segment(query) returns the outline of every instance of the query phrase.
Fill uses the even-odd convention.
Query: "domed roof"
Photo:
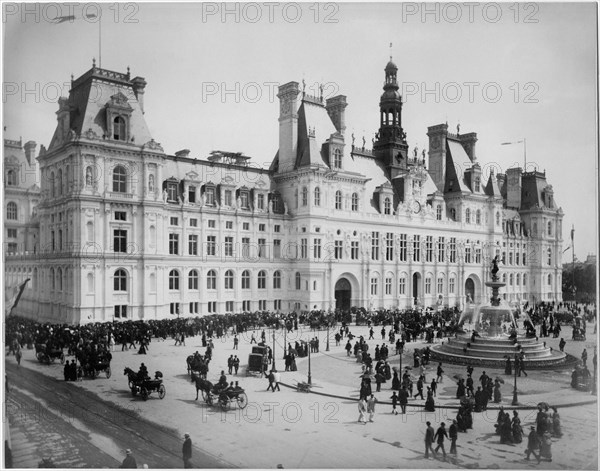
[[[398,90],[390,89],[386,89],[388,90],[385,90],[381,97],[382,100],[400,100],[401,96]]]
[[[398,67],[390,60],[387,64],[385,68],[385,70],[386,72],[391,71],[397,71],[398,69]]]

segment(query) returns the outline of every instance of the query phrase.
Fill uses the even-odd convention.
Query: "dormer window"
[[[9,170],[8,169],[6,182],[7,186],[15,186],[17,183],[17,176],[15,171],[13,170]]]
[[[333,164],[333,168],[340,169],[342,168],[342,153],[340,149],[335,149],[334,154]]]
[[[173,182],[168,182],[167,185],[167,201],[172,202],[177,202],[178,198],[178,187],[177,183]]]
[[[249,209],[249,196],[248,191],[241,191],[240,194],[240,205],[242,209]]]
[[[207,187],[205,191],[205,202],[207,206],[214,206],[215,204],[215,188],[213,187]]]
[[[260,210],[264,210],[265,205],[265,201],[264,194],[260,193],[257,196],[257,208]]]
[[[113,121],[113,139],[123,141],[127,141],[126,130],[126,123],[124,118],[120,116],[116,116]]]
[[[480,179],[479,177],[475,177],[474,182],[474,191],[476,192],[480,192]]]
[[[384,201],[384,214],[388,215],[391,214],[391,205],[390,198],[386,197]]]

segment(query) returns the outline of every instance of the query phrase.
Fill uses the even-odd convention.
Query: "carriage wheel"
[[[149,394],[146,388],[142,387],[140,393],[145,402],[147,399]]]
[[[37,352],[36,354],[36,358],[37,358],[39,362],[43,362],[44,356],[42,352]]]
[[[166,389],[164,385],[162,383],[159,387],[158,392],[159,398],[162,399],[165,397],[166,393]]]
[[[248,399],[246,393],[240,393],[237,397],[237,403],[239,408],[244,409],[248,404]]]
[[[223,394],[220,398],[219,396],[219,402],[222,410],[225,411],[229,410],[231,407],[231,401],[228,396],[224,395]]]
[[[106,377],[107,379],[111,377],[111,371],[110,366],[107,366],[105,370]]]
[[[62,365],[63,363],[64,365],[65,360],[65,356],[64,353],[61,353],[60,360]]]

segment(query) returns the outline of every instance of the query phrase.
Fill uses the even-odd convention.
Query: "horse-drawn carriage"
[[[149,377],[141,378],[138,376],[140,375],[129,368],[125,368],[124,374],[128,376],[128,385],[134,397],[139,393],[139,394],[145,401],[152,392],[157,392],[160,399],[164,398],[166,394],[166,389],[162,380],[163,375],[160,371],[156,371],[154,379],[150,379]]]
[[[190,355],[186,358],[186,362],[188,375],[192,375],[193,372],[195,372],[205,379],[209,371],[209,366],[210,360],[206,356],[196,355]]]
[[[246,369],[246,376],[254,373],[261,375],[266,371],[268,365],[267,356],[267,351],[268,351],[266,346],[257,345],[252,347],[252,353],[249,354],[248,362],[248,366]]]
[[[35,346],[36,353],[36,357],[40,362],[49,364],[54,362],[55,359],[59,359],[62,365],[64,364],[65,356],[62,349],[51,345],[49,346],[44,343],[37,343]]]
[[[244,389],[240,387],[228,387],[220,388],[204,378],[192,375],[192,380],[196,382],[197,395],[196,400],[198,399],[198,392],[201,391],[203,400],[210,406],[214,404],[219,404],[222,410],[225,411],[231,409],[233,403],[236,403],[240,409],[244,409],[248,404],[248,399]]]

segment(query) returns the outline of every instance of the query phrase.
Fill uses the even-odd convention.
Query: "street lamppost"
[[[330,315],[328,315],[327,320],[327,333],[326,346],[326,350],[327,352],[330,351],[329,337],[330,319]]]
[[[307,383],[310,385],[312,384],[311,377],[311,364],[310,345],[308,345],[308,379]]]
[[[273,331],[273,350],[272,354],[273,362],[272,369],[275,370],[276,370],[276,363],[275,344],[275,328]]]
[[[513,396],[512,405],[514,406],[518,405],[517,384],[517,375],[520,365],[518,353],[515,354],[514,363],[514,383]]]

